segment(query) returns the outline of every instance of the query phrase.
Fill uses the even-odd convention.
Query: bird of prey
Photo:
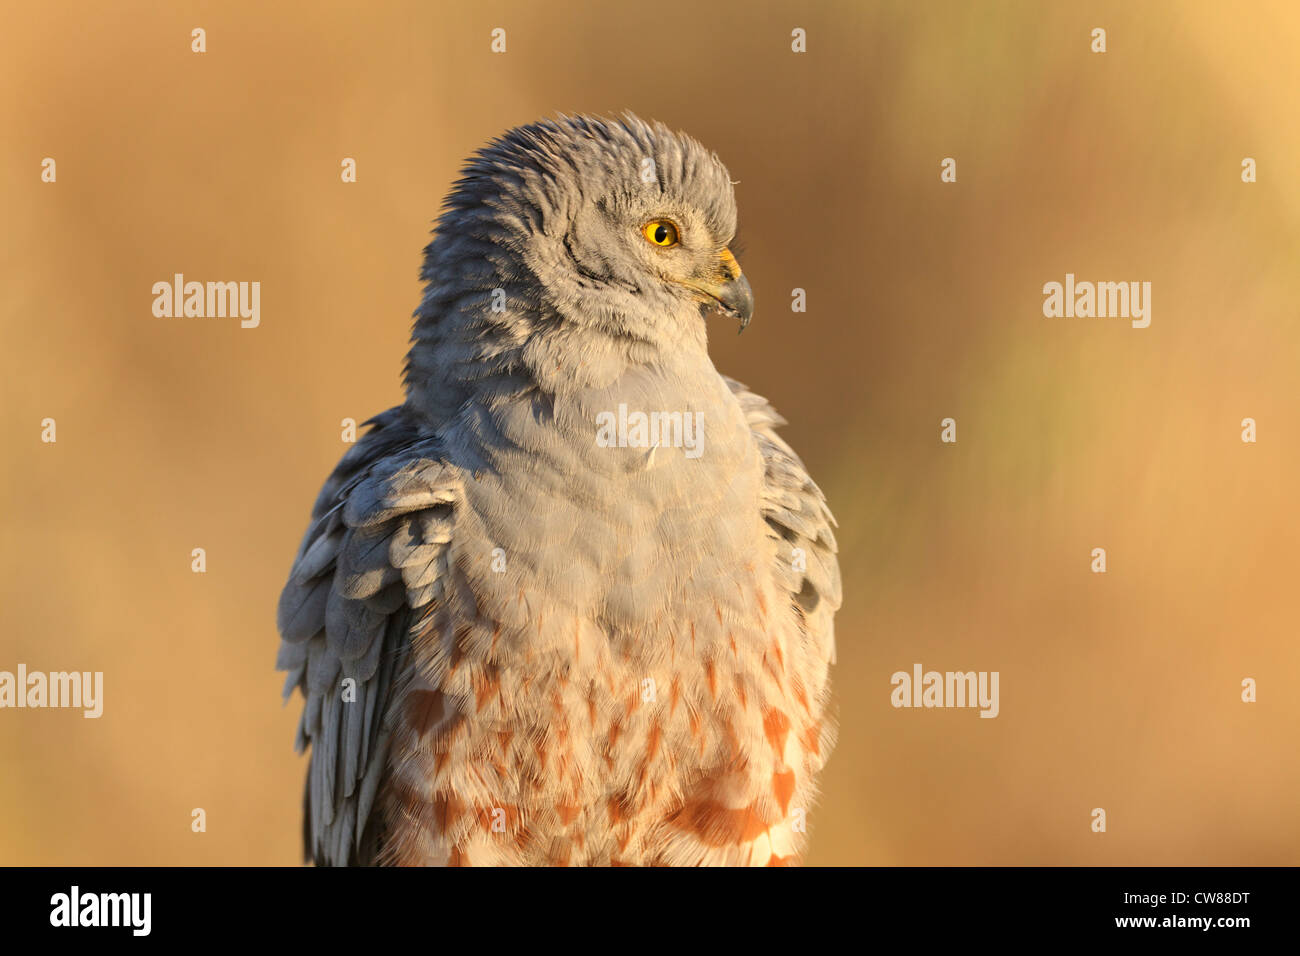
[[[827,673],[834,657],[832,619],[841,597],[832,514],[800,460],[774,429],[785,423],[764,399],[717,372],[706,350],[706,314],[717,311],[750,322],[752,291],[729,247],[737,227],[733,184],[719,158],[688,137],[627,114],[617,120],[564,116],[511,130],[472,156],[445,202],[420,272],[425,284],[405,368],[406,401],[375,417],[323,486],[279,604],[280,666],[305,699],[297,747],[311,749],[303,812],[306,855],[320,865],[779,865],[799,862],[815,781],[833,740]]]

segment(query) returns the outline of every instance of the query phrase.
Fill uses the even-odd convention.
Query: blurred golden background
[[[468,153],[507,128],[558,112],[635,113],[686,130],[717,151],[739,182],[743,266],[755,287],[758,314],[744,337],[717,323],[712,348],[718,368],[772,399],[837,514],[845,585],[835,680],[842,732],[812,822],[811,864],[1300,864],[1300,650],[1296,638],[1300,409],[1299,128],[1300,12],[1292,2],[702,3],[238,3],[6,4],[0,42],[0,304],[4,519],[0,524],[0,670],[104,670],[105,713],[97,722],[67,710],[0,710],[0,864],[296,864],[303,761],[290,750],[300,703],[280,707],[275,604],[319,485],[344,449],[339,426],[396,404],[422,247],[442,197]],[[891,708],[889,676],[918,662],[937,670],[999,670],[1002,714]],[[261,281],[261,323],[153,318],[151,285],[178,271],[193,279]],[[1042,285],[1070,272],[1082,279],[1152,282],[1152,322],[1044,318]],[[1090,573],[1092,547],[1107,548],[1109,573]],[[939,421],[957,419],[958,444],[941,444]],[[792,288],[807,289],[808,313],[790,313]],[[1107,809],[1108,833],[1091,833],[1091,808]],[[1240,441],[1242,418],[1258,420],[1258,444]],[[1092,54],[1090,30],[1105,27],[1109,52]],[[345,156],[357,158],[358,183],[339,182]],[[507,53],[489,52],[492,28],[507,29]],[[942,158],[957,159],[958,182],[940,183]],[[1240,702],[1244,677],[1259,681],[1258,703]],[[191,53],[191,28],[207,30],[207,53]],[[1258,183],[1240,181],[1245,156],[1258,160]],[[57,419],[57,444],[39,440],[44,417]],[[807,53],[790,52],[792,28],[807,30]],[[194,547],[207,549],[207,573],[190,572]],[[57,183],[40,182],[45,156],[57,159]],[[207,833],[191,833],[192,808],[206,809]]]

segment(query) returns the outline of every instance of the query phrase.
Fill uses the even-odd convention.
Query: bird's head
[[[626,114],[620,121],[568,116],[514,129],[479,152],[467,166],[439,222],[440,237],[430,244],[424,275],[431,284],[459,286],[490,309],[494,283],[499,283],[512,310],[529,311],[648,344],[676,344],[686,335],[702,340],[701,314],[721,310],[747,325],[754,309],[751,288],[729,246],[736,231],[736,202],[729,173],[716,156],[691,138]]]

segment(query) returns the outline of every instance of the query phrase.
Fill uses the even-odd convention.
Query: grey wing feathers
[[[763,514],[772,536],[779,540],[776,574],[789,592],[793,603],[801,611],[814,656],[824,663],[817,666],[813,692],[819,697],[825,686],[828,666],[835,658],[833,617],[842,600],[840,573],[836,557],[835,522],[823,494],[808,474],[801,460],[775,430],[785,422],[766,400],[750,391],[743,385],[728,378],[726,382],[740,403],[765,464]]]
[[[343,865],[372,863],[382,841],[382,824],[371,816],[391,737],[388,708],[394,682],[404,664],[410,630],[441,597],[457,491],[453,471],[441,461],[435,440],[423,436],[398,408],[371,419],[372,430],[349,450],[326,482],[313,509],[312,520],[280,598],[278,620],[282,641],[276,666],[288,672],[284,695],[299,687],[306,699],[296,747],[312,747],[304,800],[304,853],[319,864]]]

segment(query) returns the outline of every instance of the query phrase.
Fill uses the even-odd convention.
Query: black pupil
[[[658,244],[663,244],[667,242],[669,234],[667,228],[661,224],[656,229],[654,234],[655,240]]]

